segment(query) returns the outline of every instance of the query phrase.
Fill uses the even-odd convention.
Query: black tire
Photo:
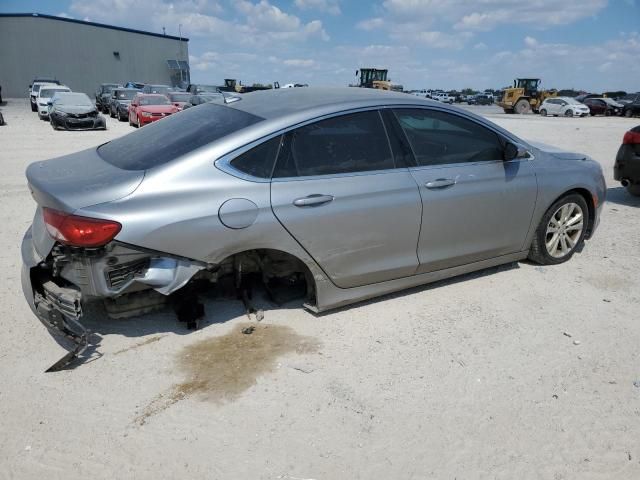
[[[632,116],[632,111],[629,109],[625,111],[624,116],[628,118],[631,118]]]
[[[573,111],[570,109],[569,109],[565,111],[564,115],[567,117],[573,117]]]
[[[109,107],[109,114],[111,118],[115,118],[116,116],[113,111],[111,107]]]
[[[524,99],[521,99],[515,104],[514,109],[515,113],[520,114],[526,114],[531,113],[531,106],[528,100]]]
[[[627,191],[630,195],[640,197],[640,184],[631,184],[626,187]]]
[[[532,261],[542,265],[554,265],[566,262],[573,256],[575,252],[581,250],[584,242],[584,238],[589,225],[589,212],[587,204],[584,198],[579,194],[573,193],[565,196],[557,200],[547,211],[543,216],[535,232],[529,253],[528,258]],[[561,207],[570,203],[576,204],[582,211],[582,218],[583,228],[574,246],[563,257],[556,257],[551,255],[547,248],[547,227],[549,226],[551,219]]]
[[[543,116],[547,116],[547,112],[546,109],[541,109],[540,111],[540,115]]]
[[[35,105],[32,103],[30,103],[31,107],[31,111],[33,112],[37,112],[37,105]]]

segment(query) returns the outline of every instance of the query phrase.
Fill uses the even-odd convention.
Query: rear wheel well
[[[247,281],[252,282],[261,281],[269,295],[273,297],[273,291],[279,287],[289,291],[285,298],[294,291],[302,293],[307,303],[316,304],[316,287],[313,275],[306,263],[290,253],[273,249],[255,249],[236,253],[227,257],[217,265],[215,270],[219,279],[227,277],[227,280],[234,279],[233,287],[238,288],[242,282]]]

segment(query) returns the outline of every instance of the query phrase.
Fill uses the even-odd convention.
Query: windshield
[[[116,91],[116,99],[121,100],[132,100],[134,97],[138,92],[136,91],[129,91],[119,90],[121,91]]]
[[[104,85],[102,88],[102,92],[105,93],[111,93],[114,89],[118,87],[120,85],[114,84],[110,85]]]
[[[172,102],[188,102],[191,96],[191,94],[187,93],[173,93],[169,94],[169,97]]]
[[[582,103],[574,98],[563,98],[568,104],[575,105],[582,105]]]
[[[158,95],[159,96],[144,96],[140,98],[140,105],[169,105],[170,103],[169,99],[167,97]]]
[[[53,103],[60,106],[69,106],[90,107],[94,107],[93,103],[88,96],[82,93],[65,93],[63,94],[59,94],[54,98]]]
[[[212,104],[206,104],[201,107],[188,109],[177,115],[173,115],[101,146],[97,150],[102,159],[119,168],[127,170],[146,170],[166,163],[201,147],[263,120],[263,118],[227,106]]]
[[[40,98],[50,98],[57,92],[70,92],[70,90],[68,89],[59,89],[61,88],[53,89],[43,88],[39,93]]]

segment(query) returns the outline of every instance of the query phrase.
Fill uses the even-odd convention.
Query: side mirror
[[[508,161],[520,158],[528,158],[528,151],[521,145],[508,142],[504,148],[503,157],[504,161]]]

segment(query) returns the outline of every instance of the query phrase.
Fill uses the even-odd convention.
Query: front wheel
[[[518,114],[526,114],[531,113],[531,106],[528,100],[524,99],[522,99],[518,101],[514,107],[515,112]]]
[[[632,116],[632,112],[629,108],[629,110],[626,110],[624,115],[626,116],[624,117],[631,118]]]
[[[566,110],[564,115],[567,117],[571,117],[573,116],[573,112],[570,108],[569,110]]]
[[[547,116],[547,112],[546,109],[541,109],[540,111],[540,115],[543,116]]]
[[[588,224],[588,208],[585,200],[580,194],[569,194],[555,202],[543,216],[534,235],[528,258],[537,263],[544,265],[560,264],[570,259],[576,251],[582,247]]]

